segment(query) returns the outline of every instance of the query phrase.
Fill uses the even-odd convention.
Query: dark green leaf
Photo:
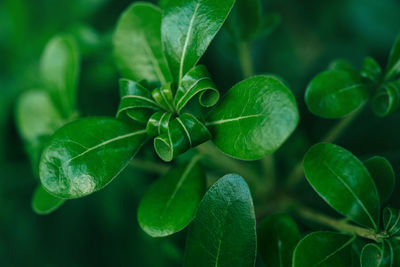
[[[364,163],[374,181],[379,193],[380,199],[381,204],[385,203],[390,197],[393,192],[395,185],[395,175],[392,167],[389,161],[382,157],[376,156],[369,159]]]
[[[43,187],[52,194],[61,198],[76,198],[85,196],[94,192],[104,187],[110,182],[122,171],[142,145],[146,141],[147,137],[146,130],[133,126],[112,118],[92,117],[79,120],[66,125],[56,132],[49,141],[43,151],[40,166],[40,176]]]
[[[400,108],[400,80],[389,82],[384,84],[373,98],[372,106],[375,113],[379,116],[386,116],[392,114]]]
[[[183,77],[198,61],[204,53],[212,40],[223,24],[229,13],[234,3],[234,0],[169,0],[166,5],[162,22],[162,37],[167,57],[173,76],[179,88]]]
[[[384,228],[387,234],[391,236],[396,236],[400,237],[400,210],[386,207],[388,208],[385,208],[383,214],[383,218]]]
[[[260,0],[236,0],[235,5],[227,21],[226,25],[229,31],[234,37],[237,41],[247,41],[251,40],[258,31],[261,26],[262,20],[262,8]]]
[[[205,184],[206,178],[204,173],[199,165],[195,157],[190,163],[174,167],[167,173],[154,183],[150,187],[142,199],[138,209],[138,220],[140,225],[145,232],[154,237],[160,237],[170,235],[181,230],[187,226],[194,217],[197,207],[205,191]]]
[[[364,61],[363,66],[361,71],[360,74],[363,78],[367,79],[374,83],[375,85],[379,84],[382,78],[382,70],[380,66],[373,58],[369,57],[368,57],[364,59]]]
[[[329,232],[315,232],[308,235],[301,240],[294,251],[293,263],[293,267],[301,267],[320,266],[326,267],[351,266],[352,259],[351,258],[351,243],[354,241],[355,237],[353,237],[337,233]]]
[[[59,108],[62,115],[66,118],[68,118],[76,112],[76,101],[77,87],[80,64],[78,50],[75,40],[69,36],[56,36],[47,45],[41,59],[41,74],[46,86],[46,88],[50,94],[57,108]]]
[[[390,53],[388,63],[386,67],[385,76],[385,80],[389,80],[393,78],[399,74],[400,72],[400,35],[399,35],[396,40],[394,44]]]
[[[342,69],[332,69],[318,74],[309,84],[306,90],[305,96],[305,100],[309,110],[316,115],[327,118],[339,118],[345,116],[361,107],[367,100],[369,96],[367,88],[362,84],[360,76],[355,72]]]
[[[261,255],[266,266],[292,267],[292,260],[293,252],[300,239],[300,233],[296,224],[291,217],[285,214],[274,214],[264,219],[258,227],[258,233],[257,238],[258,250]]]
[[[272,153],[279,148],[286,139],[287,139],[297,126],[299,117],[296,101],[289,89],[277,78],[270,76],[256,76],[243,81],[237,84],[224,96],[222,100],[211,112],[207,119],[207,126],[209,126],[213,134],[213,141],[217,147],[227,154],[233,157],[246,160],[256,160]]]
[[[36,189],[33,196],[32,203],[32,207],[33,209],[37,214],[44,215],[48,214],[54,211],[60,207],[65,201],[66,200],[55,197],[51,195],[46,191],[44,189],[40,184]]]
[[[397,267],[395,260],[395,251],[392,245],[389,240],[385,240],[380,244],[369,243],[365,246],[362,251],[360,261],[361,259],[361,267]]]
[[[305,174],[307,179],[316,192],[330,205],[341,214],[364,226],[370,227],[376,230],[378,229],[380,208],[379,196],[375,184],[368,171],[361,161],[348,151],[336,145],[325,143],[315,144],[306,154],[303,165]]]
[[[355,71],[355,70],[352,64],[348,61],[343,59],[338,59],[340,60],[336,60],[330,63],[328,67],[328,70],[338,70],[351,71]]]
[[[205,195],[199,206],[196,216],[189,229],[187,238],[184,265],[192,267],[202,266],[206,267],[211,266],[234,266],[249,267],[254,266],[256,254],[256,224],[254,210],[252,200],[249,189],[243,178],[238,175],[230,174],[223,177],[214,184]]]
[[[114,52],[116,58],[116,62],[122,75],[126,78],[137,81],[146,80],[151,83],[158,82],[165,83],[171,81],[171,75],[163,51],[161,39],[161,22],[162,14],[160,8],[148,3],[134,3],[122,14],[118,22],[115,33],[113,38]]]

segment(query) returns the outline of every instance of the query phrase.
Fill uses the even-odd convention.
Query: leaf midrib
[[[221,124],[228,123],[235,121],[239,121],[244,119],[260,117],[263,115],[261,114],[252,114],[254,115],[249,115],[241,116],[234,118],[224,119],[216,121],[211,122],[207,122],[206,125],[207,126],[217,125]]]
[[[317,266],[327,261],[327,260],[335,255],[346,247],[351,243],[353,242],[356,237],[357,236],[354,236],[352,237],[346,242],[341,246],[334,251],[330,254],[325,257],[320,261],[316,264],[313,266]]]
[[[323,163],[323,164],[337,179],[338,180],[341,182],[354,198],[364,211],[372,223],[374,229],[377,229],[377,226],[372,216],[364,204],[360,199],[358,196],[346,182],[329,166],[325,160]]]

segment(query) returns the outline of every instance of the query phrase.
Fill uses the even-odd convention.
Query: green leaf
[[[367,79],[374,83],[376,85],[380,83],[382,78],[382,70],[380,66],[374,59],[370,57],[366,57],[364,60],[363,66],[361,71],[360,74],[363,78]]]
[[[389,57],[388,63],[386,67],[385,76],[385,80],[389,80],[397,76],[400,72],[400,35],[399,35],[396,40],[391,50]]]
[[[121,74],[126,78],[136,81],[146,80],[151,83],[155,83],[160,82],[164,84],[171,81],[171,76],[165,56],[163,51],[161,37],[161,22],[162,14],[160,8],[148,3],[136,2],[126,9],[118,21],[113,39],[115,59]]]
[[[227,174],[219,180],[208,190],[200,204],[195,217],[189,229],[186,244],[184,266],[196,267],[199,266],[237,266],[246,267],[254,266],[256,255],[256,224],[253,204],[249,189],[243,178],[235,174]]]
[[[183,77],[199,60],[204,53],[217,32],[219,31],[233,6],[235,0],[169,0],[165,8],[162,23],[162,37],[168,62],[172,73],[178,89]]]
[[[331,232],[315,232],[308,235],[301,240],[294,251],[293,263],[293,267],[302,267],[319,266],[327,267],[350,266],[352,261],[351,256],[351,244],[354,240],[355,236],[353,237],[342,234]]]
[[[396,80],[396,81],[385,83],[379,90],[373,99],[372,106],[374,112],[379,116],[383,117],[391,114],[399,110],[400,106],[400,80]]]
[[[219,149],[232,157],[247,160],[256,160],[272,153],[279,148],[295,129],[298,123],[299,117],[297,106],[294,96],[286,86],[277,78],[270,76],[255,76],[237,84],[225,95],[220,103],[212,110],[207,119],[207,124],[212,132],[213,136],[213,141]]]
[[[34,211],[38,214],[42,215],[46,215],[49,214],[59,208],[65,201],[64,199],[58,198],[53,196],[46,191],[45,190],[40,184],[36,189],[33,196],[32,201],[32,207]]]
[[[39,168],[41,181],[44,188],[53,195],[62,198],[76,198],[88,195],[104,187],[116,177],[125,167],[147,139],[147,135],[145,130],[133,125],[127,124],[113,118],[92,117],[75,121],[66,125],[57,131],[49,141],[43,151]]]
[[[395,176],[394,171],[389,161],[382,157],[376,156],[371,158],[364,162],[365,165],[374,181],[378,191],[380,198],[381,204],[385,203],[390,197],[393,192],[395,185]]]
[[[141,227],[146,233],[154,237],[161,237],[170,235],[179,231],[186,227],[194,217],[198,205],[205,191],[205,186],[206,176],[197,162],[198,158],[194,158],[190,163],[174,167],[167,173],[154,183],[150,187],[145,194],[140,203],[138,210],[138,220]]]
[[[58,107],[63,117],[70,118],[76,111],[76,99],[80,62],[79,54],[76,42],[71,36],[57,36],[50,40],[45,49],[40,62],[41,74],[46,87],[56,107]]]
[[[395,261],[395,251],[392,245],[389,240],[384,240],[380,245],[372,243],[367,244],[362,250],[361,255],[361,267],[394,267],[398,266]]]
[[[354,72],[355,70],[353,66],[349,61],[343,59],[339,59],[330,63],[328,67],[328,70],[337,70],[352,71]]]
[[[400,210],[387,207],[387,208],[384,209],[383,216],[384,229],[389,236],[399,236],[400,238]]]
[[[64,124],[64,121],[60,114],[47,92],[39,90],[33,90],[23,93],[18,99],[16,111],[16,119],[19,132],[25,143],[27,151],[29,154],[35,174],[38,174],[38,166],[41,152],[45,143],[52,134],[60,127]]]
[[[327,143],[319,143],[310,148],[306,154],[304,160],[303,165],[306,178],[317,193],[331,206],[341,214],[350,218],[354,221],[362,225],[378,230],[380,207],[379,196],[375,184],[368,171],[361,161],[348,151],[338,146]]]
[[[332,69],[318,74],[309,84],[306,90],[305,96],[305,100],[309,110],[316,115],[327,118],[338,118],[343,117],[358,109],[368,100],[369,94],[367,88],[362,83],[360,75],[353,71],[341,69]]]
[[[258,227],[257,243],[258,250],[266,266],[271,266],[292,267],[292,256],[295,248],[300,239],[300,233],[296,224],[291,217],[285,214],[274,214],[264,219]]]

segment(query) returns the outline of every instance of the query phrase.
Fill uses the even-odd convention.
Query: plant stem
[[[360,236],[364,238],[373,240],[379,242],[388,237],[386,235],[381,233],[376,233],[373,229],[368,229],[351,224],[350,224],[345,220],[341,220],[335,219],[323,214],[317,212],[304,206],[297,204],[295,210],[296,214],[305,219],[323,225],[328,226],[339,231],[343,233]]]
[[[252,64],[251,53],[250,44],[247,42],[240,42],[238,45],[238,47],[239,59],[242,72],[244,78],[247,78],[254,75],[254,72]]]
[[[159,163],[137,159],[136,158],[132,160],[131,159],[130,165],[143,171],[149,172],[152,173],[163,174],[168,171],[169,167],[169,166],[165,164]]]
[[[320,141],[320,142],[324,142],[331,143],[335,141],[354,120],[361,112],[364,108],[360,108],[360,109],[354,112],[340,120]],[[286,188],[290,190],[292,189],[300,182],[304,175],[303,171],[303,167],[302,160],[295,165],[295,166],[290,173],[287,180],[286,184]]]

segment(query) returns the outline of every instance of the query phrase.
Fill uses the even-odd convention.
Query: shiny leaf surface
[[[232,174],[228,174],[219,180],[208,190],[200,204],[195,217],[189,229],[187,238],[184,265],[193,267],[202,266],[234,266],[249,267],[254,266],[256,254],[256,224],[254,210],[252,200],[249,189],[243,178],[238,175]]]
[[[327,118],[339,118],[345,116],[361,107],[367,100],[369,96],[368,89],[362,84],[360,75],[353,71],[340,69],[332,69],[318,74],[309,84],[306,90],[305,99],[308,109],[316,115]]]
[[[32,201],[32,207],[34,211],[38,214],[43,215],[49,214],[59,208],[65,201],[66,200],[55,197],[47,192],[40,184],[36,189],[33,196]]]
[[[146,80],[151,83],[165,83],[171,81],[171,76],[165,56],[163,51],[161,39],[161,22],[162,14],[160,9],[152,4],[139,2],[131,5],[121,16],[118,22],[113,39],[114,51],[116,62],[121,74],[126,78],[136,81]]]
[[[271,266],[292,267],[292,262],[293,252],[300,239],[300,233],[298,227],[291,217],[285,214],[274,214],[264,219],[258,227],[257,234],[257,246],[259,251],[266,266]]]
[[[287,139],[297,126],[299,117],[296,101],[289,89],[277,78],[270,76],[256,76],[243,81],[237,84],[226,94],[218,105],[212,110],[207,119],[207,125],[210,129],[213,135],[213,141],[219,149],[232,157],[247,160],[256,160],[272,153],[279,148],[286,139]]]
[[[198,163],[196,157],[192,161],[187,164],[174,167],[158,180],[150,186],[142,199],[138,209],[138,220],[140,225],[145,232],[154,237],[160,237],[170,235],[181,230],[187,226],[194,216],[198,205],[204,193],[206,177]]]
[[[120,121],[112,118],[94,117],[78,120],[66,125],[57,131],[52,137],[44,149],[41,159],[40,166],[40,177],[43,187],[52,194],[61,198],[76,198],[85,196],[94,192],[104,187],[116,177],[125,167],[146,140],[147,138],[146,130],[140,128]]]
[[[315,232],[308,235],[301,240],[294,251],[293,263],[293,267],[302,267],[319,266],[327,267],[350,266],[352,262],[351,255],[351,244],[355,238],[350,236],[332,232]]]
[[[41,75],[45,85],[53,101],[56,105],[63,117],[68,118],[76,112],[76,101],[77,87],[80,64],[79,53],[75,40],[69,36],[56,36],[48,43],[42,56],[40,64]]]
[[[303,165],[306,178],[317,193],[331,206],[341,214],[350,218],[354,221],[360,224],[377,230],[379,222],[380,204],[379,196],[374,182],[366,168],[361,161],[348,151],[336,145],[325,143],[319,143],[310,148],[306,154],[304,160]]]
[[[400,255],[395,255],[395,249],[389,240],[385,240],[380,244],[370,243],[365,246],[362,250],[360,259],[361,263],[361,267],[394,267],[398,266],[399,262],[394,259]]]
[[[381,204],[385,203],[389,199],[393,192],[395,185],[395,176],[394,171],[389,161],[382,157],[376,156],[371,158],[364,162],[365,165],[374,181],[378,191],[380,198]]]
[[[166,3],[162,23],[162,37],[166,53],[170,68],[178,88],[184,75],[197,63],[206,50],[213,38],[222,26],[230,11],[234,3],[234,0],[171,0]]]

